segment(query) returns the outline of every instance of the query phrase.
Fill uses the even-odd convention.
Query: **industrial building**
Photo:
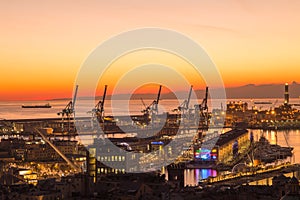
[[[201,146],[195,146],[194,149],[194,157],[195,161],[209,162],[220,163],[225,163],[232,159],[245,149],[249,147],[250,145],[250,135],[249,135],[247,130],[245,129],[234,129],[220,135],[216,143],[212,149],[201,148]],[[215,139],[211,139],[212,143]],[[211,141],[206,142],[209,143]]]

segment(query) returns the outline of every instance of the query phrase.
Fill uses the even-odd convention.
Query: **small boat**
[[[51,108],[52,106],[48,103],[44,105],[22,105],[22,108]]]

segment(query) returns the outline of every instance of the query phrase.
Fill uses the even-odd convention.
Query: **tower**
[[[93,183],[96,183],[97,179],[97,167],[96,152],[96,148],[89,148],[87,151],[86,159],[87,165],[87,172],[89,176],[93,178]]]
[[[285,83],[285,87],[284,100],[284,105],[288,105],[289,103],[289,92],[288,91],[289,87],[288,83]]]

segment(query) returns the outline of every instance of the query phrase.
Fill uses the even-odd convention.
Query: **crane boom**
[[[97,104],[95,105],[94,109],[92,109],[93,116],[98,117],[102,120],[103,120],[104,105],[106,96],[107,86],[108,85],[105,85],[103,94],[102,99],[103,100],[99,100]]]
[[[199,115],[200,119],[201,124],[202,123],[204,122],[205,124],[203,125],[208,125],[209,120],[208,109],[207,103],[208,99],[208,87],[206,87],[205,94],[205,96],[202,101],[201,104],[196,104],[194,105],[195,109],[195,113],[197,118],[198,118],[198,114],[201,114]]]
[[[73,98],[72,104],[72,108],[71,108],[74,113],[74,109],[77,96],[78,89],[78,85],[76,85],[75,92]]]
[[[208,93],[208,87],[206,87],[205,98],[203,100],[203,105],[204,109],[207,109],[207,105]]]
[[[189,107],[191,96],[193,86],[191,85],[188,96],[188,98],[183,101],[177,109],[174,109],[175,112],[175,110],[177,111],[181,111],[185,112],[184,111],[189,109]]]
[[[156,103],[157,105],[159,103],[161,91],[162,85],[160,85],[157,98]]]
[[[101,116],[104,110],[104,104],[106,96],[107,89],[107,85],[105,85],[102,99],[101,104],[100,110]]]
[[[158,93],[157,98],[157,99],[153,101],[152,105],[153,103],[153,109],[151,109],[157,113],[158,113],[158,105],[160,98],[161,90],[162,86],[160,84]]]
[[[68,120],[68,131],[72,130],[71,129],[71,120],[70,118],[73,113],[74,119],[75,117],[75,112],[74,108],[77,96],[78,86],[77,84],[76,86],[73,98],[66,106],[62,111],[57,113],[57,114],[62,116],[62,132],[64,132],[64,118],[65,114]]]
[[[160,98],[162,86],[161,84],[159,87],[158,95],[157,93],[157,98],[154,100],[153,100],[151,104],[146,107],[146,106],[142,98],[141,99],[142,102],[145,108],[145,109],[142,110],[142,113],[144,113],[144,118],[142,123],[145,124],[149,124],[149,121],[153,120],[158,113],[158,105]]]
[[[188,97],[186,104],[186,109],[190,108],[189,107],[190,100],[193,86],[191,85]]]

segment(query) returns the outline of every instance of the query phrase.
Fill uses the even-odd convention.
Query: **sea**
[[[0,119],[21,119],[44,118],[56,118],[59,116],[56,114],[66,107],[70,100],[50,100],[44,101],[39,100],[37,101],[0,101]],[[104,108],[105,115],[124,115],[129,112],[130,115],[138,114],[154,101],[147,99],[143,100],[139,99],[137,100],[106,100]],[[279,105],[283,103],[283,99],[216,99],[207,101],[209,109],[214,108],[225,108],[224,102],[242,101],[248,103],[248,108],[256,107],[259,109],[268,109]],[[162,99],[159,103],[159,113],[170,112],[175,109],[182,104],[184,100],[170,99]],[[97,103],[97,100],[91,104],[91,100],[80,100],[80,108],[78,113],[76,110],[76,115],[86,115],[93,109],[93,105]],[[43,105],[48,103],[53,107],[45,109],[42,108],[22,108],[22,105]],[[294,98],[290,99],[290,104],[300,104],[300,98]],[[191,108],[194,104],[201,103],[202,99],[198,100],[192,99],[190,103]],[[270,104],[255,104],[255,102],[267,102]],[[300,108],[299,106],[296,108]]]
[[[25,119],[48,118],[58,118],[57,113],[63,110],[69,102],[69,100],[50,100],[46,101],[0,101],[0,119]],[[289,146],[294,147],[294,155],[290,158],[290,162],[295,163],[300,163],[300,130],[279,130],[276,132],[272,130],[268,131],[264,130],[248,130],[254,132],[254,139],[257,140],[263,135],[268,139],[271,144],[276,144],[283,146]],[[117,116],[129,114],[133,115],[136,114],[141,114],[141,111],[151,104],[153,100],[146,99],[144,100],[138,99],[140,100],[114,100],[116,101],[107,100],[104,107],[105,115],[112,115]],[[225,107],[224,102],[242,101],[248,103],[248,108],[256,107],[259,109],[269,109],[278,106],[283,103],[283,99],[229,99],[223,100],[217,99],[208,101],[208,106],[213,105],[217,108]],[[197,185],[199,180],[204,179],[210,176],[216,176],[218,172],[212,169],[187,169],[185,172],[185,185]],[[159,102],[159,112],[170,112],[178,107],[185,100],[164,99]],[[83,109],[80,109],[80,112],[76,112],[76,115],[86,116],[94,108],[89,105],[91,105],[89,100],[81,100],[80,104]],[[22,108],[22,105],[43,105],[48,103],[53,107],[49,108]],[[290,104],[300,104],[300,99],[290,99]],[[201,103],[202,100],[197,101],[193,100],[190,105],[197,103]],[[270,102],[267,104],[255,104],[255,102]],[[94,102],[96,105],[97,101]],[[299,109],[300,107],[295,107]]]

